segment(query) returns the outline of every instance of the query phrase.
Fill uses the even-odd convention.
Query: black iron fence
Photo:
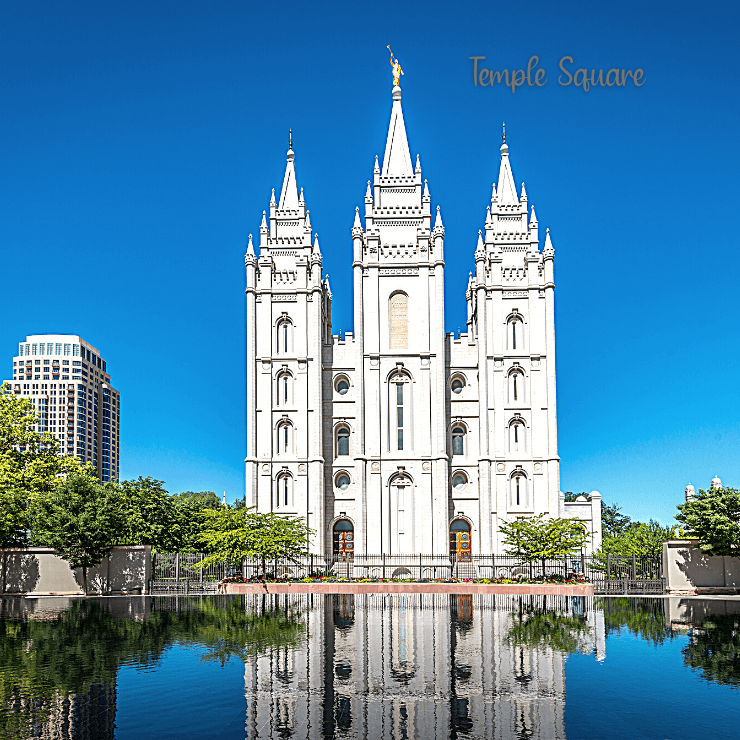
[[[417,554],[399,554],[309,555],[293,560],[249,560],[236,567],[219,562],[202,569],[196,565],[207,556],[197,553],[155,553],[152,559],[152,591],[156,593],[214,593],[218,582],[227,576],[284,578],[322,577],[420,579],[513,579],[557,576],[564,578],[583,576],[592,583],[597,594],[664,593],[665,587],[661,570],[661,557],[645,558],[633,556],[584,555],[580,554],[530,563],[515,555],[501,554],[482,554],[463,557],[448,553],[441,555]]]

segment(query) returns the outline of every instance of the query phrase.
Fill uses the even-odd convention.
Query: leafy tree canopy
[[[204,523],[200,538],[205,550],[211,554],[200,563],[202,567],[219,562],[226,562],[232,565],[240,564],[244,560],[260,559],[264,568],[265,560],[280,559],[294,560],[307,553],[308,539],[311,533],[304,520],[298,517],[282,517],[272,513],[259,513],[252,508],[234,508],[222,506],[215,510],[203,510]]]
[[[652,519],[648,523],[640,522],[633,522],[622,531],[614,535],[604,537],[601,552],[603,554],[624,556],[655,557],[662,555],[663,542],[676,536],[677,526],[665,527]]]
[[[679,513],[676,518],[692,536],[698,538],[700,549],[709,556],[740,556],[740,490],[724,487],[722,488],[711,488],[707,491],[701,490],[694,500],[678,505]]]
[[[707,618],[697,627],[691,630],[691,639],[682,651],[685,665],[701,675],[708,682],[721,684],[740,689],[740,616],[735,613],[717,615]]]
[[[135,480],[123,481],[119,485],[125,522],[120,542],[135,545],[151,545],[156,552],[174,552],[182,550],[188,533],[186,520],[176,502],[163,487],[163,482],[149,477],[140,477]]]
[[[38,421],[30,401],[13,393],[10,384],[6,383],[0,386],[0,546],[23,546],[27,544],[26,532],[30,527],[29,500],[36,495],[54,490],[60,484],[60,477],[80,469],[78,458],[59,455],[59,443],[50,432],[39,433],[31,429]],[[89,465],[86,469],[88,475],[94,476],[93,470]]]
[[[34,523],[33,536],[34,544],[48,546],[57,550],[62,558],[68,561],[72,568],[82,568],[83,582],[83,592],[87,593],[87,569],[97,565],[110,554],[113,546],[119,542],[125,521],[120,493],[117,486],[113,483],[101,484],[82,472],[72,473],[57,489],[38,496],[32,501],[32,511]]]
[[[501,523],[500,530],[504,536],[503,543],[509,550],[528,562],[541,561],[544,575],[545,560],[560,557],[579,551],[588,542],[588,535],[581,524],[577,520],[566,518],[548,518],[542,514],[533,517],[525,518],[518,518],[514,521]]]

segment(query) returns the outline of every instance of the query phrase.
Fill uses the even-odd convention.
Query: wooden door
[[[334,551],[335,555],[349,560],[353,560],[354,550],[354,535],[353,531],[339,531],[335,530],[334,535]]]
[[[450,531],[450,553],[457,556],[458,561],[471,561],[471,546],[470,529],[452,528]]]

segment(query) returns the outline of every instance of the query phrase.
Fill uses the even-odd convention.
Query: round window
[[[467,482],[466,477],[462,474],[456,474],[453,479],[453,486],[456,490],[460,490],[464,488]]]
[[[343,491],[347,490],[350,484],[350,478],[345,474],[341,474],[337,479],[336,484],[339,489]]]
[[[453,393],[458,394],[462,392],[463,387],[463,383],[461,379],[455,378],[451,384],[451,389]]]
[[[344,395],[348,392],[349,388],[349,384],[346,380],[342,379],[337,383],[336,390],[340,395]]]

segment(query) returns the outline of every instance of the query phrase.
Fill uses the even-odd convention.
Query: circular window
[[[336,481],[336,485],[340,490],[345,491],[349,488],[350,482],[348,475],[342,474],[337,477]]]
[[[467,480],[464,474],[458,472],[453,478],[453,488],[456,490],[462,490],[465,486],[467,484]]]
[[[336,388],[337,392],[341,395],[345,395],[349,389],[349,385],[346,380],[342,379],[337,383]]]
[[[455,378],[451,384],[451,389],[453,393],[458,394],[462,392],[464,386],[463,381],[459,378]]]

